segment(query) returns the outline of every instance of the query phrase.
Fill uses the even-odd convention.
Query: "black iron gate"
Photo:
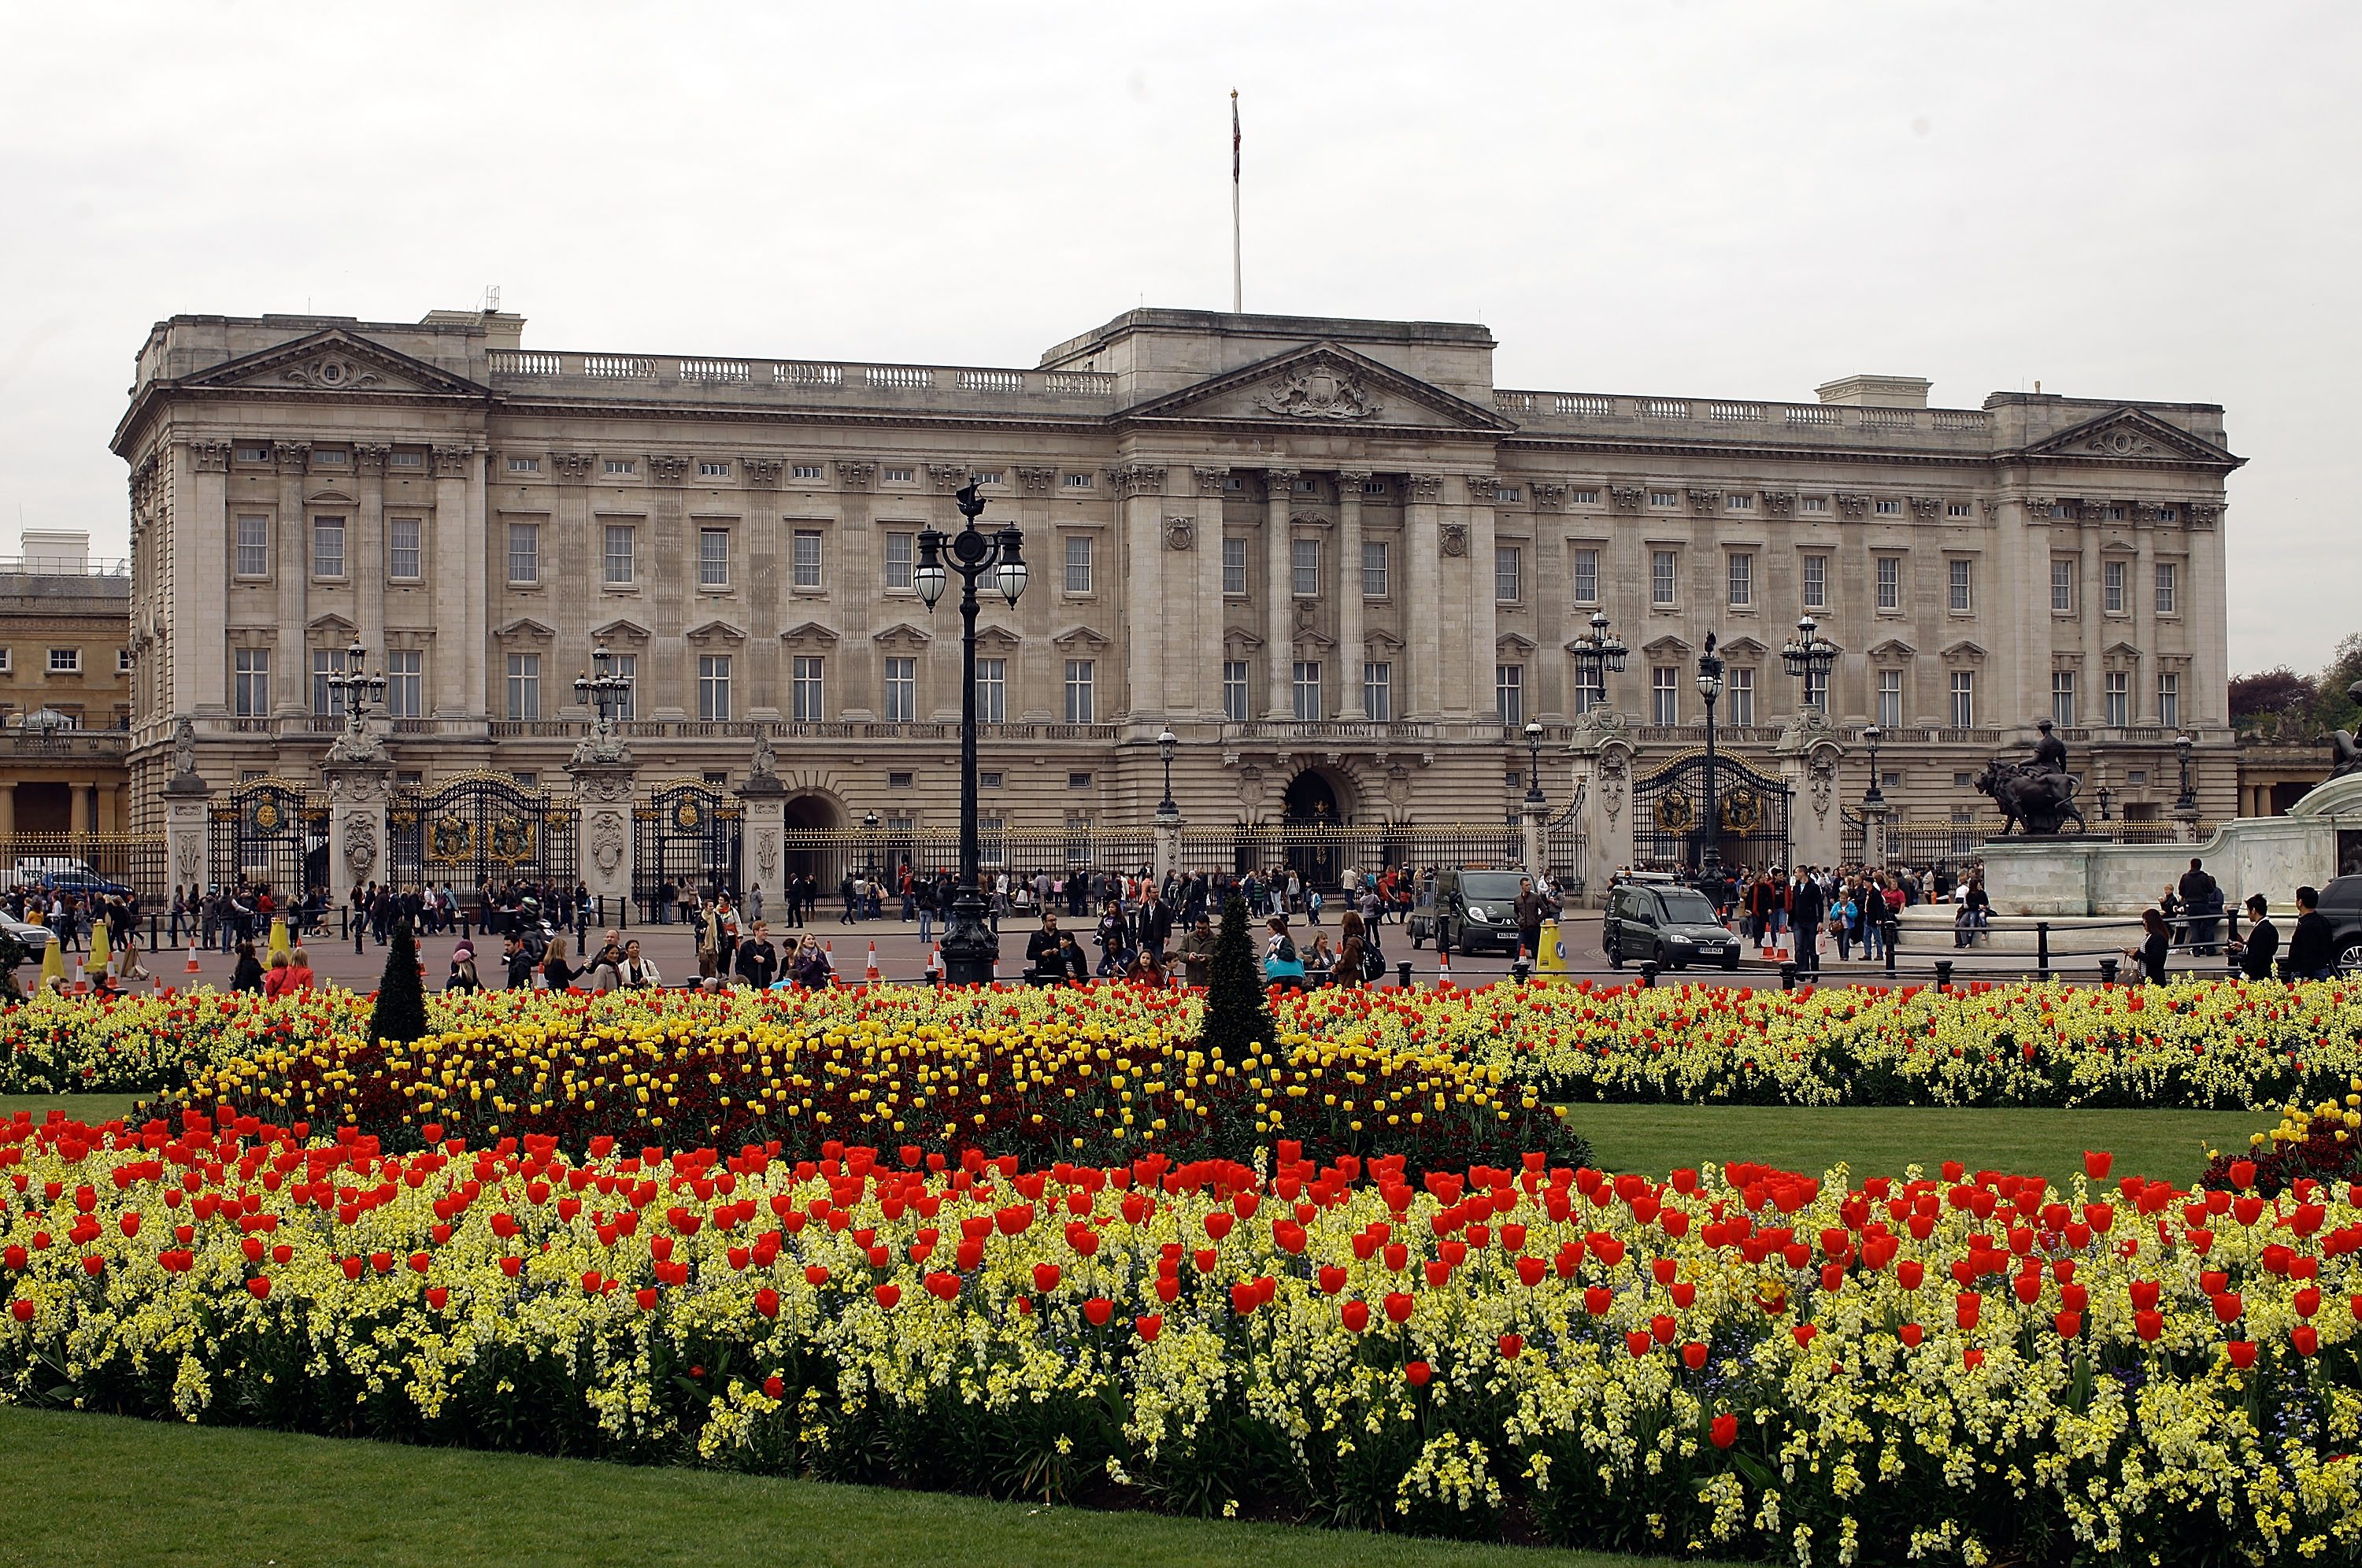
[[[402,790],[390,801],[387,818],[387,879],[401,889],[447,883],[463,897],[482,884],[499,887],[513,880],[570,890],[579,878],[577,812],[574,801],[525,786],[508,774],[473,770],[455,776],[435,791]]]
[[[1696,751],[1683,754],[1634,783],[1635,857],[1646,867],[1696,870],[1704,864],[1710,843],[1721,867],[1759,868],[1788,863],[1791,793],[1784,782],[1733,757]],[[1708,774],[1711,766],[1716,822],[1710,828],[1705,817]]]
[[[668,882],[679,895],[692,889],[707,893],[739,892],[745,811],[716,787],[684,779],[655,790],[647,801],[635,809],[634,899],[644,907],[653,907]]]
[[[282,778],[269,778],[242,784],[212,805],[209,823],[212,877],[215,884],[228,888],[242,879],[258,888],[268,885],[281,902],[291,901],[326,881],[326,801],[313,800],[302,786]]]

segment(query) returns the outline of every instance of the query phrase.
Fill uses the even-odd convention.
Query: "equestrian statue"
[[[2067,748],[2055,734],[2051,719],[2037,721],[2038,735],[2031,760],[2021,762],[1991,760],[1974,782],[1978,790],[1992,797],[2004,816],[2003,836],[2016,824],[2028,835],[2060,834],[2070,820],[2078,831],[2088,831],[2088,825],[2073,800],[2081,778],[2069,772]]]

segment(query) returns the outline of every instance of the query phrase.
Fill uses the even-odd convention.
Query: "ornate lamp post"
[[[1161,730],[1156,742],[1163,767],[1164,785],[1163,797],[1157,808],[1157,814],[1160,818],[1168,819],[1178,816],[1178,808],[1171,791],[1171,768],[1177,746],[1177,737],[1168,727]]]
[[[1539,754],[1544,735],[1543,726],[1537,721],[1530,721],[1523,727],[1523,734],[1529,752],[1529,787],[1525,798],[1528,806],[1539,806],[1546,801],[1539,783]]]
[[[1698,867],[1702,875],[1716,876],[1719,873],[1718,756],[1716,744],[1715,707],[1724,687],[1724,660],[1715,652],[1717,637],[1710,629],[1697,664],[1695,684],[1705,704],[1706,759],[1704,808],[1700,828],[1703,837]]]
[[[877,872],[877,834],[881,821],[874,811],[866,811],[863,818],[865,835],[865,874],[874,880]]]
[[[2097,792],[2101,821],[2104,823],[2111,820],[2110,810],[2112,792],[2107,785],[2102,784]]]
[[[347,661],[343,670],[325,677],[326,684],[341,697],[345,705],[346,733],[358,737],[365,733],[367,707],[381,699],[389,682],[382,672],[364,675],[362,668],[366,649],[357,636],[346,650]]]
[[[2197,809],[2191,773],[2193,738],[2187,733],[2177,734],[2174,744],[2179,767],[2179,790],[2176,805],[2177,815],[2193,816]]]
[[[947,587],[947,570],[962,578],[963,662],[961,745],[960,859],[958,883],[942,947],[948,981],[956,985],[990,983],[999,942],[985,922],[986,906],[978,886],[977,739],[976,704],[976,644],[978,580],[989,576],[1009,604],[1015,605],[1028,580],[1021,531],[1012,524],[988,535],[976,527],[985,505],[973,482],[956,493],[957,504],[966,523],[961,532],[949,537],[931,526],[918,535],[919,556],[912,582],[931,612]]]
[[[627,700],[633,684],[631,679],[614,672],[613,654],[602,644],[593,646],[591,675],[578,674],[572,685],[579,700],[593,710],[591,735],[594,741],[604,742],[613,738],[615,715]]]
[[[1796,636],[1784,646],[1781,656],[1789,674],[1805,681],[1805,704],[1826,711],[1827,678],[1838,652],[1836,644],[1819,635],[1816,620],[1807,613],[1796,624]]]
[[[1598,705],[1606,706],[1606,675],[1624,672],[1629,649],[1609,631],[1610,621],[1604,610],[1597,610],[1589,617],[1590,631],[1574,638],[1571,648],[1578,668],[1579,712],[1588,712],[1594,701],[1591,693],[1596,692]]]
[[[1865,727],[1861,734],[1868,749],[1870,775],[1869,785],[1863,799],[1865,810],[1883,810],[1884,802],[1877,760],[1878,748],[1882,736],[1882,731],[1879,725],[1873,723]]]

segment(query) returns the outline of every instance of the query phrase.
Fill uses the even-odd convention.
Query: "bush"
[[[377,1043],[409,1043],[429,1032],[416,945],[408,922],[397,922],[380,984],[370,1024],[370,1040]]]
[[[1243,900],[1233,896],[1226,905],[1211,964],[1205,1015],[1200,1035],[1201,1048],[1235,1064],[1252,1048],[1269,1044],[1275,1036],[1263,977],[1249,937],[1247,911]]]

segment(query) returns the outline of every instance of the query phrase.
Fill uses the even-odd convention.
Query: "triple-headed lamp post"
[[[1837,644],[1820,635],[1816,619],[1807,613],[1796,624],[1796,635],[1784,646],[1781,653],[1788,674],[1805,681],[1805,706],[1827,710],[1827,679],[1838,655]]]
[[[578,674],[572,685],[579,700],[593,710],[592,735],[601,741],[613,735],[615,716],[628,698],[633,683],[630,678],[615,673],[613,656],[602,643],[593,646],[591,675]]]
[[[949,536],[930,526],[918,535],[919,556],[912,575],[914,588],[932,612],[947,586],[947,570],[962,578],[963,662],[960,776],[960,853],[958,881],[942,948],[947,981],[955,985],[990,983],[999,950],[998,939],[985,922],[987,907],[979,887],[977,730],[976,707],[977,582],[989,575],[1009,604],[1016,604],[1028,580],[1021,530],[1011,524],[988,535],[976,525],[985,505],[973,482],[957,492],[956,502],[966,523],[958,534]]]
[[[1624,672],[1629,649],[1611,633],[1609,618],[1604,610],[1595,610],[1589,619],[1590,632],[1577,636],[1569,646],[1578,669],[1578,714],[1589,712],[1593,705],[1606,706],[1606,675]]]
[[[363,674],[366,647],[357,636],[347,649],[343,670],[326,675],[325,683],[343,699],[347,732],[357,736],[365,731],[367,708],[382,698],[389,683],[383,672]]]

